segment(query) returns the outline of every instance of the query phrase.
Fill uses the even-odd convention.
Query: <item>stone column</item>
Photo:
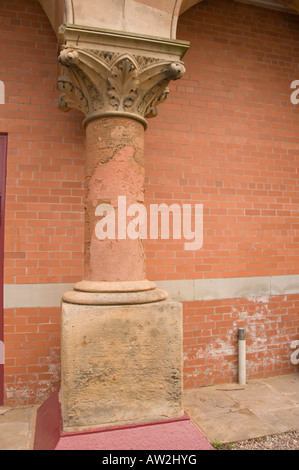
[[[167,98],[168,83],[181,77],[185,70],[180,58],[187,49],[186,44],[112,32],[105,32],[65,26],[60,31],[60,48],[59,61],[61,74],[58,79],[58,86],[61,92],[59,106],[64,112],[76,107],[86,115],[83,123],[86,128],[85,223],[85,278],[76,284],[73,291],[64,293],[62,304],[62,377],[61,396],[64,430],[68,431],[157,419],[178,417],[183,414],[182,397],[182,310],[180,303],[167,299],[167,293],[146,279],[143,241],[138,237],[127,237],[126,228],[130,220],[126,215],[126,208],[132,204],[144,204],[144,131],[147,125],[146,119],[157,114],[156,106]],[[97,228],[101,217],[109,211],[115,219],[114,229],[107,238],[100,237]]]

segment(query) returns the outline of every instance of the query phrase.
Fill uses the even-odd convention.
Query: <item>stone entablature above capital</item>
[[[111,115],[124,115],[140,121],[146,126],[146,119],[155,116],[157,113],[156,106],[165,100],[169,92],[168,85],[171,80],[176,80],[182,77],[185,71],[181,58],[187,48],[187,43],[172,41],[164,41],[157,38],[145,38],[120,33],[99,31],[97,36],[95,29],[90,32],[84,30],[75,43],[73,35],[74,28],[64,27],[65,40],[60,49],[59,62],[61,70],[58,79],[58,87],[61,93],[59,101],[59,108],[64,111],[68,111],[73,108],[78,109],[83,112],[86,117],[84,123],[96,118]]]

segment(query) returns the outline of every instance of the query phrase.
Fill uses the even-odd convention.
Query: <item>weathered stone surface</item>
[[[145,260],[143,242],[140,238],[133,240],[127,237],[121,240],[115,232],[115,238],[100,240],[96,233],[96,226],[101,217],[96,217],[96,209],[98,205],[105,203],[109,204],[115,209],[115,213],[119,215],[118,204],[118,195],[125,196],[128,205],[139,202],[143,204],[144,196],[144,168],[143,164],[144,152],[144,130],[142,125],[138,122],[129,118],[117,117],[110,117],[92,121],[87,125],[86,134],[86,173],[85,185],[86,189],[85,206],[85,280],[114,282],[118,281],[145,280]],[[125,219],[124,229],[129,219]]]
[[[66,431],[92,428],[111,425],[178,417],[183,415],[182,394],[182,308],[180,303],[167,300],[155,303],[125,306],[84,306],[62,303],[62,384],[61,397],[64,425]]]
[[[177,80],[183,76],[185,72],[184,64],[179,60],[175,61],[153,57],[135,56],[129,53],[117,53],[106,51],[76,47],[69,47],[64,45],[60,51],[59,60],[61,74],[58,78],[58,87],[61,93],[58,105],[61,110],[66,112],[74,108],[80,110],[86,117],[84,125],[95,119],[112,116],[125,116],[138,121],[146,128],[147,124],[146,118],[155,117],[157,113],[157,106],[165,100],[169,93],[168,85],[170,81]]]
[[[138,292],[108,293],[101,293],[79,292],[74,290],[66,292],[63,296],[63,300],[69,303],[77,304],[90,305],[104,305],[139,304],[157,302],[157,301],[166,300],[168,296],[167,292],[161,289],[154,289],[152,290],[142,291]]]
[[[155,289],[157,287],[155,283],[149,280],[120,282],[104,282],[88,281],[84,280],[76,283],[74,289],[82,292],[101,292],[117,293],[146,291]]]

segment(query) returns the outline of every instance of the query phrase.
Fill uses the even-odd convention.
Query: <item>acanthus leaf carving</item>
[[[111,68],[111,74],[107,80],[108,87],[107,94],[109,98],[109,102],[113,109],[128,111],[131,109],[138,95],[138,89],[139,83],[137,67],[131,59],[125,56],[126,57],[120,57]]]
[[[157,113],[157,105],[161,104],[167,97],[169,93],[168,83],[179,78],[184,74],[185,69],[181,62],[172,62],[150,57],[135,56],[128,53],[120,53],[65,47],[60,52],[59,61],[64,70],[64,75],[58,79],[58,88],[63,92],[59,104],[60,109],[67,111],[73,108],[79,109],[87,116],[85,121],[101,116],[112,114],[127,114],[131,117],[139,120],[146,125],[145,118],[154,117]]]
[[[58,77],[58,89],[62,92],[59,99],[58,104],[59,109],[66,112],[73,108],[77,108],[85,114],[88,113],[89,108],[88,101],[80,88],[74,85],[70,77],[66,76]]]

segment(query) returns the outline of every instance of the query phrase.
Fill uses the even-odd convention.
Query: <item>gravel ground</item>
[[[222,446],[222,450],[299,450],[299,430],[298,431],[286,433],[257,438],[245,441],[242,441]]]

